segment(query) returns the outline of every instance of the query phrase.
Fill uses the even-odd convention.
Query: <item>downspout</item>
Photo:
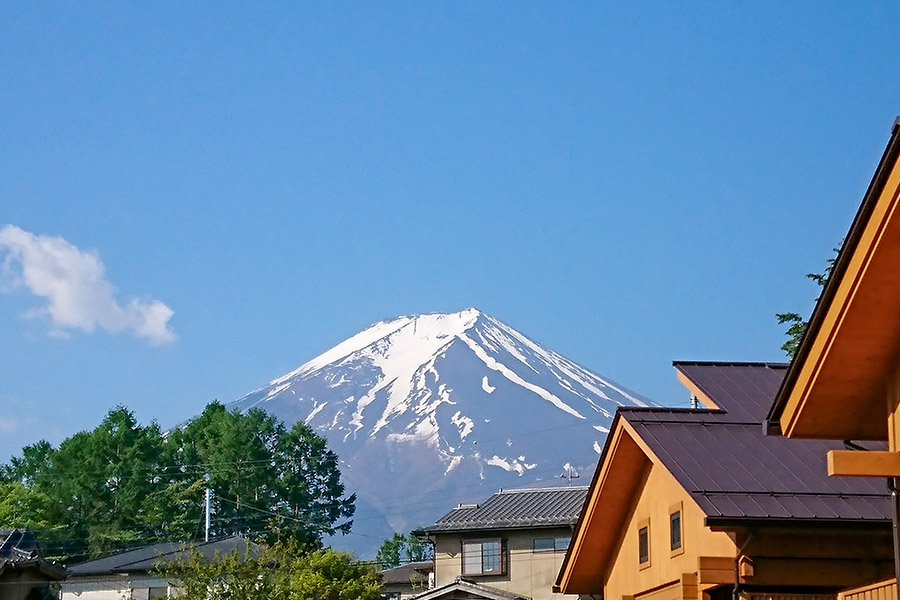
[[[754,539],[754,533],[751,531],[741,547],[735,559],[734,574],[734,586],[732,596],[732,600],[739,600],[740,592],[740,559],[744,554],[749,544]]]

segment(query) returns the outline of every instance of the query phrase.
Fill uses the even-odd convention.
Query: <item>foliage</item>
[[[257,557],[248,551],[221,556],[214,561],[207,562],[195,551],[186,563],[169,564],[162,573],[171,585],[182,590],[178,597],[185,600],[248,600],[260,598],[275,600],[378,600],[382,589],[379,576],[370,565],[354,563],[350,555],[329,550],[303,552],[296,544],[278,544]]]
[[[790,324],[785,333],[789,339],[780,347],[789,358],[793,358],[805,333],[809,323],[808,320],[804,320],[798,313],[793,312],[777,313],[775,314],[778,324]],[[829,258],[826,262],[826,267],[822,273],[807,273],[805,278],[812,279],[821,288],[825,287],[833,271],[839,247],[833,249],[835,256]]]
[[[433,550],[430,544],[417,537],[413,533],[407,534],[394,533],[392,537],[383,542],[376,555],[376,562],[384,569],[396,567],[403,563],[425,561],[430,560],[433,556]]]
[[[201,415],[166,435],[155,423],[142,427],[131,412],[122,406],[112,409],[95,430],[76,433],[55,448],[45,441],[23,448],[22,453],[0,468],[0,523],[7,527],[29,527],[44,541],[49,556],[69,561],[92,557],[114,550],[164,540],[191,540],[202,533],[204,492],[207,485],[212,491],[212,535],[242,534],[267,541],[290,540],[302,549],[318,549],[324,536],[349,531],[356,496],[345,496],[335,454],[326,447],[326,441],[301,422],[289,429],[277,419],[255,408],[244,414],[229,411],[218,402],[208,405]]]

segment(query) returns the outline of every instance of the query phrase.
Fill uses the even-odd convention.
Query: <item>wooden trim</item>
[[[827,471],[829,476],[860,476],[883,477],[900,477],[900,452],[880,451],[836,450],[832,450],[827,452]]]
[[[699,584],[734,584],[734,571],[735,559],[728,557],[701,557],[698,557],[698,574]]]
[[[706,409],[715,410],[720,408],[706,393],[683,373],[676,365],[676,374],[678,379]]]
[[[482,538],[460,539],[460,573],[465,576],[475,577],[505,575],[507,571],[506,548],[506,543],[503,538],[496,537]],[[466,572],[466,557],[465,544],[481,544],[481,571],[477,572]],[[483,545],[486,543],[494,543],[498,543],[499,549],[499,571],[484,571],[484,550]]]
[[[896,579],[891,578],[859,587],[840,591],[837,596],[837,600],[854,599],[858,597],[873,598],[880,598],[884,597],[892,599],[897,597],[895,591],[897,583]]]

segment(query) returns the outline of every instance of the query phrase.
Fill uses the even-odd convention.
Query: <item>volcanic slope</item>
[[[353,534],[333,543],[369,556],[391,532],[429,524],[459,502],[477,500],[501,487],[518,487],[551,480],[558,482],[562,473],[588,475],[596,462],[617,405],[644,406],[650,401],[540,345],[500,321],[473,308],[456,313],[405,316],[375,324],[296,369],[228,405],[232,411],[260,407],[289,425],[302,420],[328,439],[329,445],[339,456],[346,489],[359,495]]]

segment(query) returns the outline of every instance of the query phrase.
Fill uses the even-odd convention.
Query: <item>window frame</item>
[[[652,547],[651,540],[650,519],[648,518],[637,522],[637,554],[639,569],[645,569],[651,567],[651,551]],[[646,561],[641,561],[641,545],[642,531],[646,531]]]
[[[672,557],[680,555],[685,552],[684,519],[683,502],[679,502],[669,506],[669,542],[670,554]],[[677,548],[673,547],[674,540],[672,535],[673,531],[673,517],[678,514],[678,522],[679,544]]]
[[[532,541],[532,552],[537,553],[552,553],[565,552],[571,543],[571,537],[563,536],[551,536],[546,537],[535,537]],[[552,547],[544,548],[537,548],[536,544],[539,540],[547,541],[548,540],[552,542]]]
[[[507,563],[505,554],[506,546],[505,541],[501,538],[475,538],[473,539],[462,539],[460,542],[460,553],[461,575],[475,577],[484,577],[505,575]],[[466,546],[476,544],[481,546],[481,570],[478,572],[466,572],[466,559],[467,555]],[[484,571],[484,544],[496,543],[498,548],[498,562],[499,570]]]

